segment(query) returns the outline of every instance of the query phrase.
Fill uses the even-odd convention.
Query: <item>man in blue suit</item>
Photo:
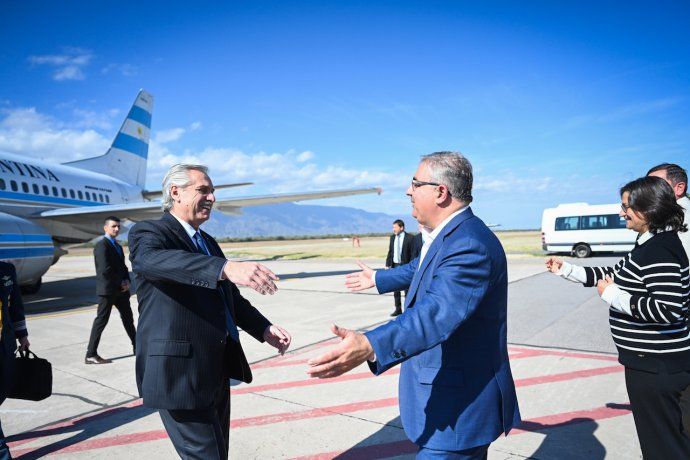
[[[409,288],[405,312],[394,320],[364,334],[333,325],[331,330],[343,340],[336,348],[310,361],[309,375],[321,378],[336,377],[366,361],[376,376],[402,362],[399,384],[399,401],[401,417],[405,433],[419,447],[418,458],[486,459],[489,444],[518,423],[520,419],[515,389],[508,358],[506,331],[507,301],[507,270],[505,254],[498,239],[470,209],[473,176],[470,162],[458,152],[438,152],[423,157],[407,193],[411,199],[414,217],[429,231],[419,258],[397,268],[375,272],[359,262],[362,271],[347,276],[346,284],[353,292],[376,287],[380,294]]]

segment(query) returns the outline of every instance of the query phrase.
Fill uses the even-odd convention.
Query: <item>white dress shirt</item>
[[[197,232],[201,233],[192,226],[187,222],[183,220],[177,216],[172,212],[169,213],[181,224],[188,235],[194,246],[197,247],[196,240],[195,242],[194,236]],[[222,281],[224,272],[225,264],[227,264],[227,260],[220,271],[219,275],[217,279]]]
[[[680,206],[684,208],[684,222],[688,227],[688,231],[684,232],[678,232],[678,235],[688,258],[690,261],[690,198],[685,196],[677,200],[677,202]]]
[[[398,235],[395,236],[394,241],[394,246],[393,263],[400,264],[401,262],[401,257],[402,247],[405,235],[405,231],[401,231]]]

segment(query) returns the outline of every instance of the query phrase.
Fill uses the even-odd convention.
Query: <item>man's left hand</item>
[[[18,339],[19,345],[18,350],[21,351],[25,351],[29,350],[30,343],[27,335]]]
[[[599,296],[601,296],[606,288],[611,285],[615,284],[611,277],[607,275],[604,280],[599,280],[597,283],[597,289]]]
[[[339,376],[355,368],[367,360],[373,360],[375,355],[372,347],[365,335],[359,332],[341,328],[334,324],[330,328],[335,335],[341,338],[340,344],[330,351],[318,357],[309,360],[308,363],[310,367],[307,372],[311,377],[322,378],[330,378]]]
[[[283,328],[279,326],[273,325],[269,325],[264,332],[263,337],[265,341],[278,350],[282,356],[291,344],[291,335]]]
[[[130,282],[127,280],[123,280],[121,284],[121,291],[124,292],[128,291],[130,288]]]

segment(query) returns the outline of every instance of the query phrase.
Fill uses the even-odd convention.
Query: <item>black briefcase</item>
[[[49,361],[38,357],[28,349],[26,352],[17,352],[15,359],[15,375],[14,384],[8,394],[9,398],[39,401],[49,397],[52,393],[52,367]]]

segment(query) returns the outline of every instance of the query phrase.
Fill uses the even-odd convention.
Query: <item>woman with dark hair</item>
[[[626,385],[644,459],[690,459],[690,438],[683,429],[680,401],[681,392],[690,385],[690,332],[688,328],[688,309],[690,305],[690,280],[689,263],[677,233],[688,230],[683,222],[683,210],[676,202],[673,190],[666,181],[657,177],[642,177],[621,187],[621,217],[626,219],[626,227],[639,233],[634,249],[613,267],[582,267],[571,264],[556,257],[550,257],[545,261],[548,270],[568,280],[582,283],[587,287],[596,286],[600,296],[609,306],[609,320],[612,336],[619,353],[619,361],[625,368]]]

